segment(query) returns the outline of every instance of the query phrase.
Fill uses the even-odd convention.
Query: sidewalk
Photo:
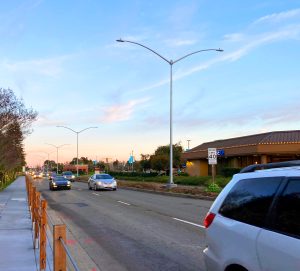
[[[33,247],[32,230],[32,225],[28,208],[27,199],[25,177],[22,176],[17,178],[10,186],[0,193],[0,270],[11,271],[33,271],[37,270],[35,254]]]

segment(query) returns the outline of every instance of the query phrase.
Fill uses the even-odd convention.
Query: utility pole
[[[190,144],[189,144],[191,140],[188,139],[187,142],[188,142],[188,146],[187,150],[191,149],[190,148]]]

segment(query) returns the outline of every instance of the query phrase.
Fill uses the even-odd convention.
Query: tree
[[[156,149],[155,154],[150,157],[151,166],[153,169],[160,170],[169,170],[170,166],[170,149],[169,145],[165,145],[167,146],[160,146]],[[183,149],[179,142],[178,144],[173,145],[173,167],[180,167],[181,155],[182,155]]]
[[[141,154],[140,166],[143,171],[148,170],[152,167],[151,166],[150,155],[148,154]]]
[[[16,172],[21,170],[21,167],[25,165],[25,158],[23,144],[24,137],[31,132],[30,127],[31,123],[36,119],[37,113],[31,109],[26,109],[24,103],[16,97],[12,90],[0,88],[0,179],[1,185],[8,179],[13,179]]]

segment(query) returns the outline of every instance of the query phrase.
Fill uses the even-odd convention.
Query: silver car
[[[117,190],[117,183],[116,181],[111,175],[107,174],[95,174],[91,176],[88,181],[88,187],[90,190],[93,189],[96,191],[99,190]]]

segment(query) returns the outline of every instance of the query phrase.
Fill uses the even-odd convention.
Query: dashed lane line
[[[131,204],[121,201],[118,201],[119,203],[130,206]]]
[[[176,218],[172,218],[175,220],[188,224],[198,227],[202,228],[206,228],[202,225],[201,225],[187,221],[180,219]]]
[[[100,196],[100,194],[96,193],[91,193],[97,196]]]

